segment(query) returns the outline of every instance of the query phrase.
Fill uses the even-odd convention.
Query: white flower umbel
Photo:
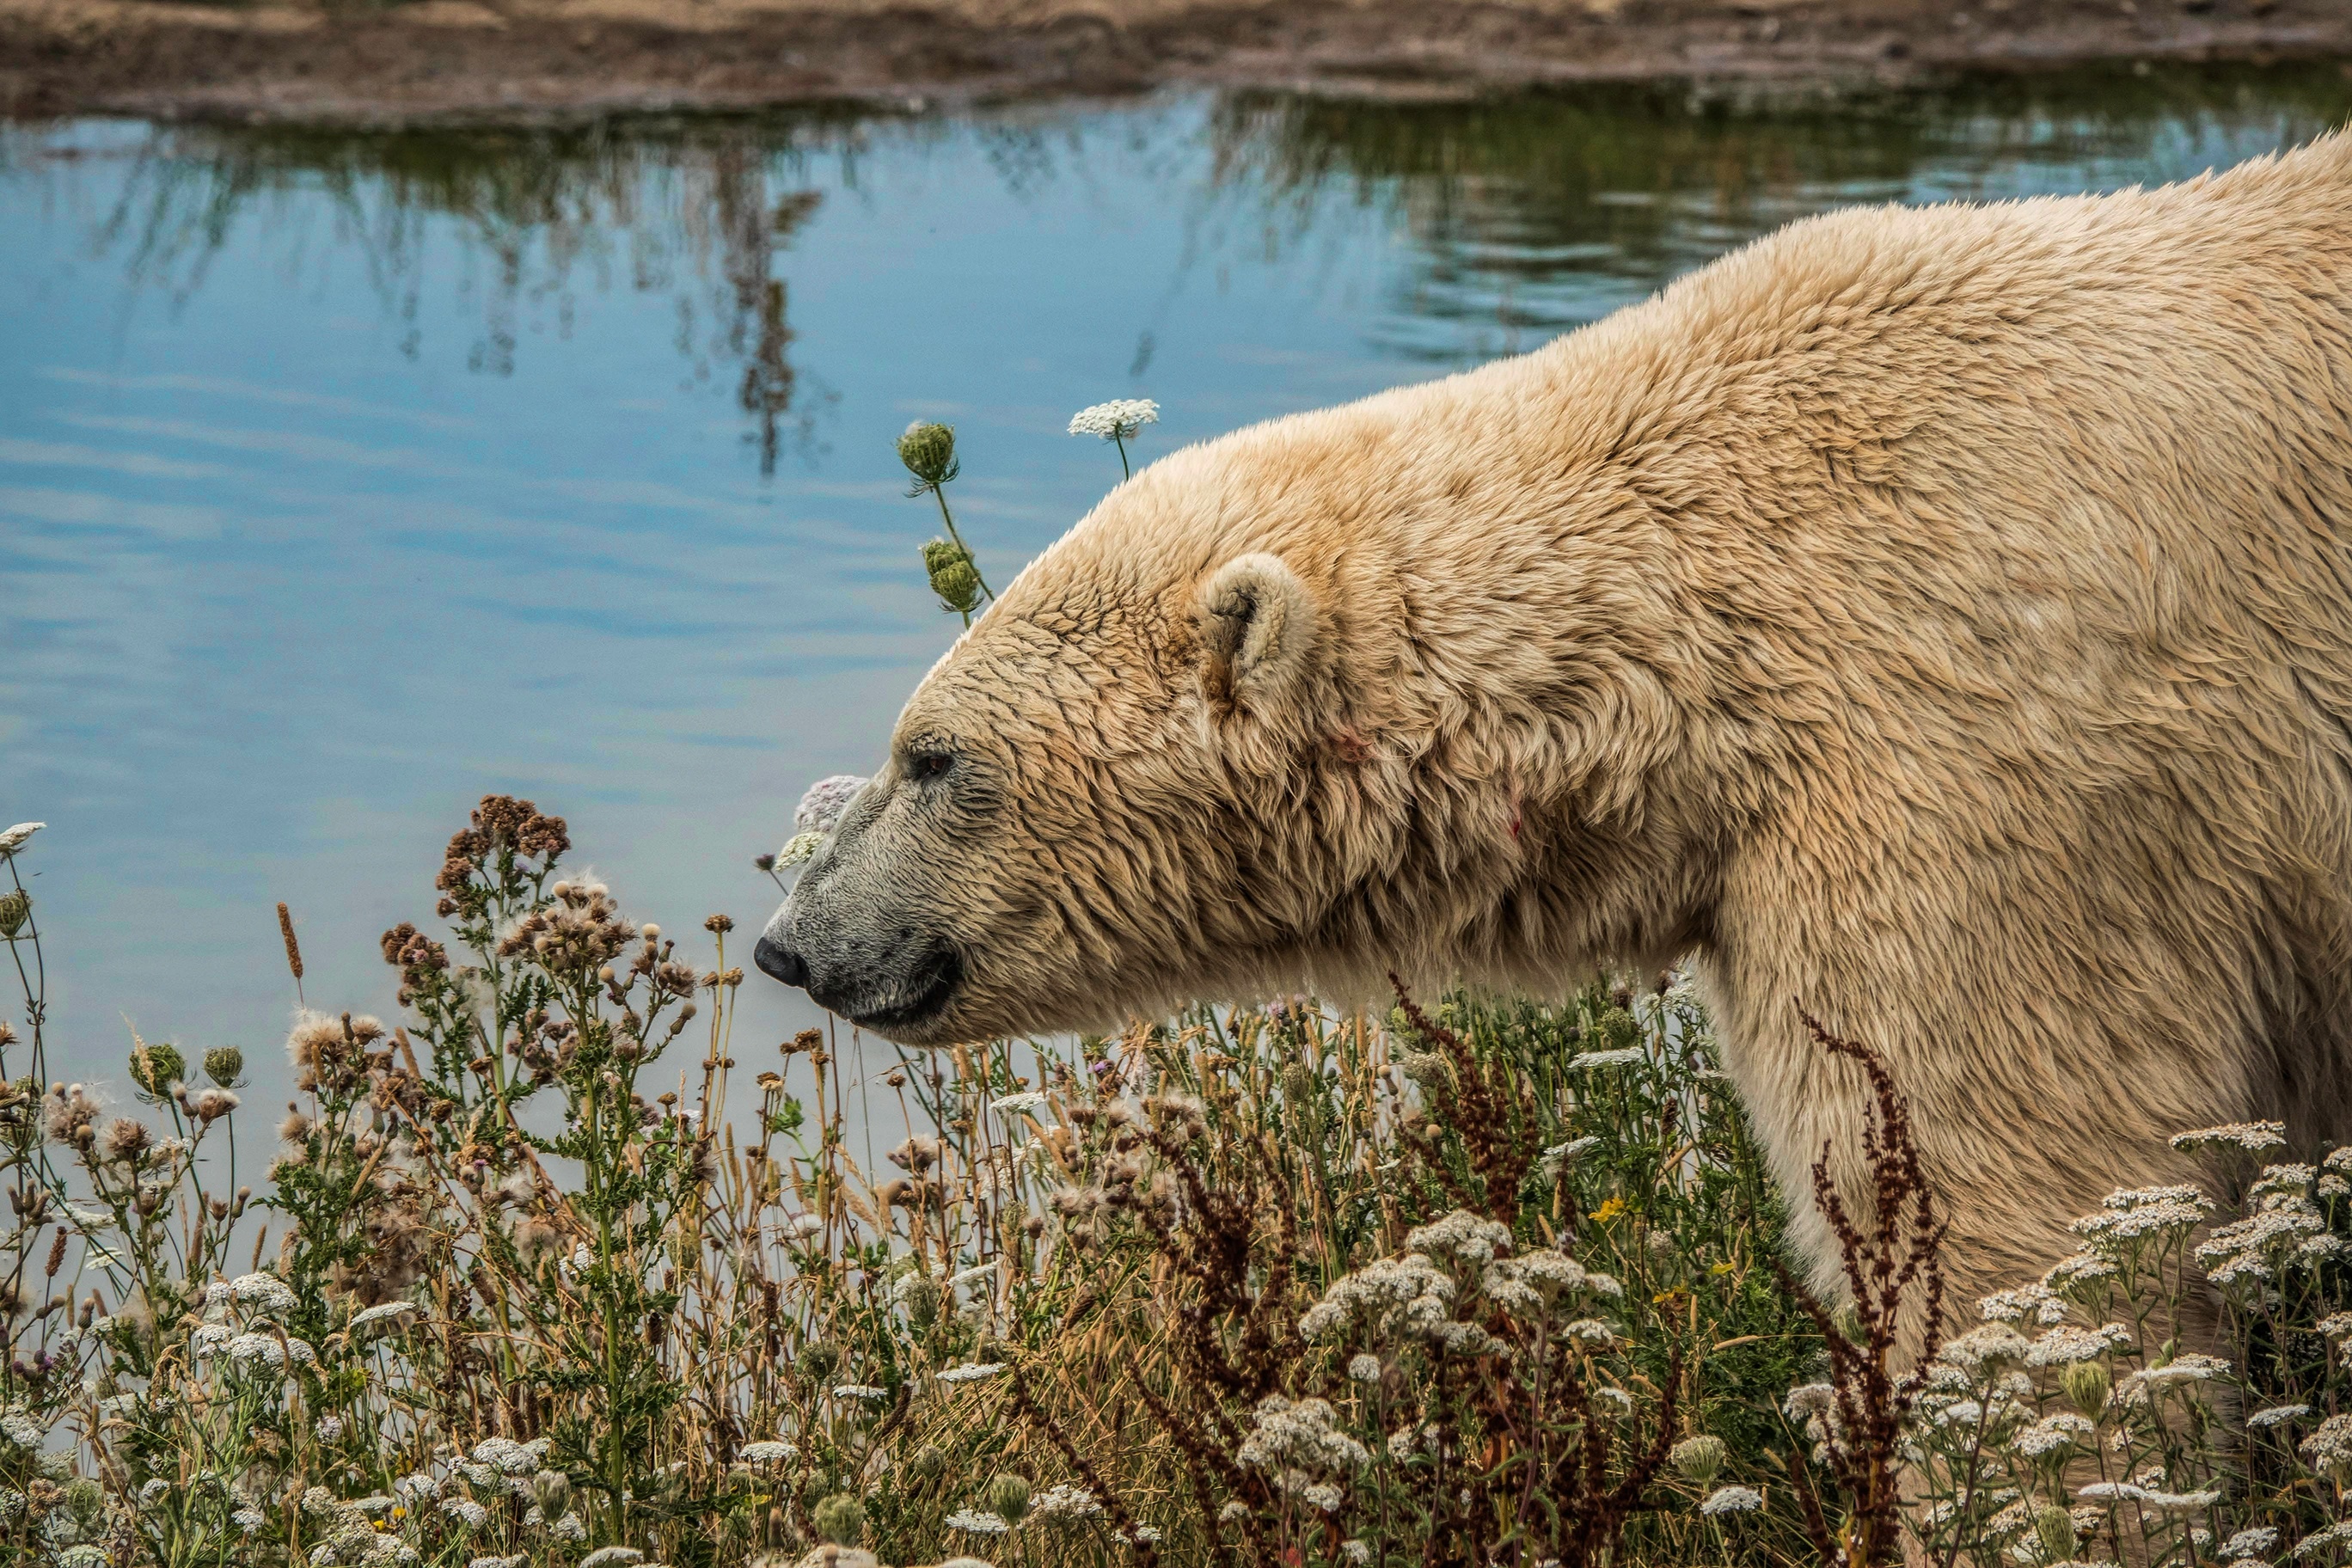
[[[797,1449],[793,1444],[782,1440],[759,1440],[745,1444],[740,1451],[740,1457],[751,1463],[759,1464],[788,1461],[796,1457]]]
[[[2210,1147],[2229,1146],[2254,1152],[2283,1146],[2285,1142],[2284,1121],[2253,1121],[2224,1124],[2178,1133],[2169,1140],[2175,1150],[2192,1152]]]
[[[44,822],[25,822],[14,825],[0,833],[0,858],[12,857],[33,835],[46,826]]]
[[[1251,1430],[1234,1457],[1239,1464],[1272,1473],[1279,1489],[1304,1496],[1307,1486],[1324,1477],[1353,1469],[1369,1462],[1370,1456],[1363,1445],[1337,1427],[1337,1413],[1328,1402],[1314,1398],[1295,1401],[1272,1394],[1258,1403]]]
[[[1033,1518],[1088,1518],[1100,1516],[1105,1511],[1092,1492],[1084,1487],[1065,1483],[1047,1489],[1032,1498],[1028,1515]]]
[[[991,1102],[991,1109],[1000,1115],[1004,1116],[1034,1112],[1045,1105],[1047,1097],[1043,1091],[1026,1090],[995,1098]]]
[[[1748,1487],[1733,1485],[1717,1489],[1699,1504],[1699,1510],[1703,1516],[1714,1517],[1728,1513],[1752,1511],[1761,1508],[1764,1500],[1759,1491]]]
[[[1087,406],[1074,416],[1068,425],[1069,435],[1092,435],[1107,440],[1121,440],[1134,437],[1142,426],[1158,422],[1160,407],[1155,401],[1147,399],[1117,399]]]
[[[2032,1342],[2024,1357],[2026,1366],[2039,1368],[2058,1366],[2097,1358],[2131,1343],[2130,1330],[2119,1323],[2109,1323],[2095,1331],[2062,1324],[2047,1331]]]
[[[400,1319],[420,1310],[415,1303],[405,1301],[394,1301],[365,1309],[354,1316],[348,1328],[353,1333],[379,1323]]]
[[[1378,1260],[1333,1282],[1322,1300],[1299,1319],[1299,1331],[1308,1341],[1319,1340],[1348,1322],[1363,1321],[1377,1333],[1437,1331],[1448,1319],[1450,1304],[1458,1288],[1453,1279],[1423,1254],[1411,1253],[1400,1258]]]
[[[2260,1429],[2284,1425],[2312,1415],[2312,1407],[2302,1403],[2268,1407],[2255,1412],[2247,1417],[2247,1426]]]
[[[944,1369],[935,1374],[939,1382],[954,1384],[978,1381],[1002,1373],[1005,1369],[1005,1363],[966,1363]]]
[[[834,1387],[833,1392],[835,1397],[841,1399],[878,1400],[889,1397],[889,1389],[881,1386],[854,1384],[845,1384]]]
[[[253,1310],[269,1317],[282,1317],[295,1310],[299,1302],[293,1289],[275,1275],[257,1272],[242,1276],[229,1282],[231,1291],[237,1301]]]
[[[1474,1267],[1483,1267],[1510,1247],[1510,1227],[1458,1208],[1437,1220],[1410,1230],[1404,1241],[1409,1252],[1450,1258],[1458,1263]]]
[[[1006,1521],[996,1513],[985,1510],[961,1510],[949,1514],[944,1521],[946,1528],[979,1534],[998,1535],[1006,1533],[1011,1529]]]
[[[1122,464],[1123,476],[1131,477],[1124,443],[1137,435],[1143,426],[1159,421],[1159,405],[1149,399],[1118,399],[1088,406],[1073,416],[1067,428],[1071,435],[1094,435],[1117,445]]]

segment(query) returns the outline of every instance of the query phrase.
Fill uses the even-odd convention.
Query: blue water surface
[[[1538,345],[1797,216],[1843,205],[2061,193],[2179,177],[2293,143],[2346,118],[2352,81],[2333,65],[2073,74],[1867,95],[1711,96],[1682,86],[1409,106],[1210,95],[886,118],[846,114],[369,133],[86,121],[0,131],[0,821],[47,821],[25,858],[45,935],[53,1076],[120,1081],[129,1034],[247,1047],[265,1098],[285,1090],[272,1050],[296,1001],[275,921],[282,900],[300,927],[311,1005],[390,1011],[378,932],[429,912],[441,844],[484,792],[516,793],[569,818],[576,845],[632,914],[688,931],[710,911],[733,915],[736,963],[778,896],[751,858],[779,844],[808,780],[875,766],[898,705],[959,626],[925,591],[916,552],[938,520],[906,493],[890,440],[917,416],[956,425],[965,469],[951,493],[991,578],[1008,579],[1118,478],[1112,449],[1064,433],[1074,409],[1106,397],[1152,396],[1165,411],[1139,456]],[[756,1061],[814,1014],[755,974],[735,1045]]]

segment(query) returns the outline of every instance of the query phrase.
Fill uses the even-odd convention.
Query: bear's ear
[[[1203,688],[1213,712],[1220,716],[1276,698],[1293,685],[1308,665],[1318,633],[1318,611],[1305,584],[1283,560],[1269,553],[1254,553],[1234,558],[1213,574],[1202,587],[1200,602],[1204,651]]]

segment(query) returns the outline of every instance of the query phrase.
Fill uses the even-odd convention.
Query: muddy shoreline
[[[1647,79],[1885,84],[1960,69],[2032,69],[2099,59],[2176,60],[2352,58],[2352,0],[1529,0],[1511,5],[1318,0],[1300,5],[934,1],[927,6],[813,0],[784,7],[740,0],[429,0],[366,8],[289,0],[229,7],[141,0],[0,0],[0,115],[20,119],[112,112],[153,118],[373,124],[570,118],[635,111],[740,110],[822,101],[913,106],[1054,94],[1118,95],[1171,86],[1262,87],[1382,98],[1453,97],[1524,86]]]

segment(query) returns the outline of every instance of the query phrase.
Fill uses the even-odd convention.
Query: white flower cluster
[[[760,1464],[789,1461],[797,1456],[797,1447],[791,1442],[779,1439],[770,1440],[763,1439],[746,1443],[739,1451],[740,1458],[753,1464]]]
[[[2061,1323],[2069,1311],[2068,1303],[2045,1281],[1996,1292],[1979,1300],[1980,1317],[1986,1321],[2019,1323],[2030,1320],[2043,1325]]]
[[[2297,1447],[2315,1469],[2331,1473],[2352,1470],[2352,1414],[2329,1416]]]
[[[1699,1512],[1706,1517],[1756,1510],[1763,1506],[1762,1493],[1751,1488],[1732,1485],[1716,1489],[1699,1505]]]
[[[229,1289],[237,1302],[250,1310],[269,1318],[281,1320],[294,1310],[299,1302],[291,1288],[274,1275],[254,1271],[229,1281]]]
[[[2201,1223],[2213,1207],[2211,1201],[2194,1186],[2163,1186],[2116,1191],[2103,1201],[2103,1211],[2075,1220],[2071,1227],[2075,1234],[2096,1242],[2127,1242],[2172,1231],[2184,1230]]]
[[[1156,401],[1146,399],[1117,399],[1087,406],[1074,416],[1068,425],[1069,435],[1093,435],[1107,440],[1132,437],[1143,426],[1158,422],[1160,410]]]
[[[2245,1218],[2220,1227],[2195,1249],[2199,1260],[2209,1265],[2207,1278],[2218,1284],[2272,1279],[2279,1270],[2306,1270],[2347,1250],[2346,1242],[2333,1234],[2309,1192],[2316,1174],[2308,1164],[2268,1165],[2249,1194],[2259,1198],[2262,1207]]]
[[[1336,1409],[1325,1400],[1310,1398],[1294,1402],[1279,1394],[1269,1394],[1257,1406],[1251,1429],[1234,1457],[1238,1463],[1268,1471],[1298,1470],[1319,1476],[1352,1469],[1369,1462],[1370,1454],[1360,1442],[1338,1428]]]
[[[1457,1208],[1437,1220],[1410,1230],[1404,1241],[1408,1252],[1449,1258],[1468,1267],[1482,1267],[1510,1247],[1510,1231],[1507,1226]]]
[[[1333,1282],[1320,1301],[1299,1319],[1299,1333],[1309,1342],[1323,1339],[1340,1327],[1361,1321],[1378,1336],[1406,1332],[1424,1334],[1439,1333],[1448,1320],[1451,1302],[1458,1289],[1454,1279],[1423,1254],[1409,1253],[1402,1257],[1377,1260]]]
[[[492,1467],[509,1476],[528,1476],[540,1470],[550,1445],[549,1438],[538,1438],[526,1443],[501,1436],[490,1436],[478,1443],[471,1452],[471,1458],[478,1465]]]
[[[2282,1146],[2285,1142],[2284,1121],[2260,1121],[2230,1123],[2186,1131],[2174,1135],[2169,1141],[2171,1147],[2178,1151],[2191,1152],[2215,1146],[2230,1146],[2258,1152],[2267,1149]]]
[[[1028,1515],[1033,1518],[1051,1518],[1063,1517],[1075,1519],[1098,1517],[1104,1512],[1103,1507],[1091,1491],[1084,1487],[1065,1483],[1046,1489],[1032,1497]]]
[[[944,1369],[935,1374],[939,1382],[954,1384],[977,1381],[996,1375],[1005,1371],[1005,1363],[967,1363]]]
[[[983,1510],[961,1510],[949,1514],[944,1521],[945,1528],[981,1534],[1004,1534],[1011,1528],[1005,1520],[996,1513]]]
[[[348,1327],[348,1331],[355,1333],[379,1323],[399,1320],[421,1310],[415,1303],[407,1301],[392,1301],[364,1309],[354,1316]]]
[[[2134,1502],[2149,1510],[2163,1513],[2198,1511],[2221,1502],[2223,1493],[2217,1489],[2177,1493],[2148,1488],[2134,1482],[2095,1482],[2084,1486],[2076,1495],[2085,1501],[2096,1503]]]
[[[2117,1350],[2127,1348],[2132,1342],[2131,1331],[2124,1324],[2112,1322],[2094,1331],[2061,1323],[2034,1339],[2023,1357],[2028,1367],[2045,1368],[2094,1360]]]
[[[2075,1447],[2089,1448],[2095,1435],[2095,1426],[2088,1418],[2072,1412],[2059,1412],[2043,1417],[2016,1434],[2013,1444],[2019,1453],[2036,1458],[2047,1458]]]
[[[2186,1352],[2162,1364],[2136,1371],[2124,1380],[2121,1392],[2127,1402],[2137,1403],[2150,1393],[2214,1379],[2234,1371],[2230,1361],[2200,1352]]]
[[[1646,1051],[1640,1047],[1626,1047],[1582,1053],[1570,1059],[1566,1065],[1570,1069],[1620,1067],[1640,1064],[1647,1060]]]
[[[1622,1287],[1613,1277],[1589,1271],[1574,1259],[1555,1249],[1540,1249],[1521,1257],[1498,1259],[1488,1268],[1483,1284],[1489,1298],[1506,1310],[1524,1316],[1539,1312],[1569,1291],[1588,1290],[1612,1299],[1622,1295]]]
[[[1000,1115],[1007,1116],[1035,1111],[1046,1103],[1047,1096],[1040,1090],[1025,1090],[994,1098],[991,1102],[991,1109]]]

